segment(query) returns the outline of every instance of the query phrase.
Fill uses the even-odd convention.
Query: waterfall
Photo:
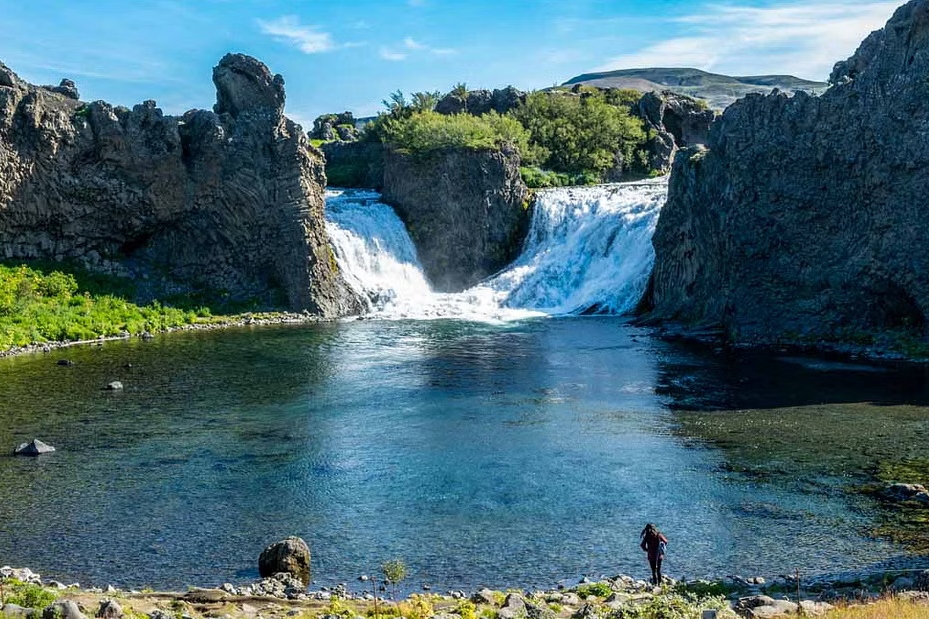
[[[530,230],[521,256],[504,270],[472,288],[460,293],[434,293],[430,288],[404,225],[391,208],[380,201],[380,195],[374,191],[328,189],[326,200],[326,223],[336,260],[348,284],[364,299],[369,314],[383,318],[453,318],[506,321],[530,316],[581,313],[622,313],[633,309],[644,290],[655,256],[650,242],[657,217],[668,191],[665,178],[643,182],[567,188],[540,191],[534,208]]]

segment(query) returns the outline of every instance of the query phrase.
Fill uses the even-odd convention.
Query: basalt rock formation
[[[657,92],[646,92],[632,111],[645,122],[646,128],[651,136],[646,146],[648,154],[648,168],[663,174],[669,172],[675,156],[679,149],[702,144],[706,144],[710,127],[716,117],[716,113],[694,98],[669,91]]]
[[[385,152],[383,197],[405,223],[415,244],[427,278],[437,291],[452,292],[464,290],[497,271],[517,257],[528,223],[526,205],[528,191],[520,176],[518,154],[510,150],[479,150],[452,148],[417,156],[402,154],[389,150]]]
[[[193,110],[180,117],[165,116],[152,100],[128,109],[101,102],[80,103],[73,83],[66,80],[58,88],[29,85],[0,63],[0,259],[75,261],[92,270],[136,279],[142,300],[195,293],[235,300],[250,300],[330,317],[352,311],[356,306],[344,290],[327,242],[323,219],[325,177],[321,157],[311,148],[301,128],[284,116],[284,80],[252,57],[229,53],[212,72],[218,99],[213,111]]]
[[[821,96],[750,95],[730,106],[711,128],[707,146],[682,151],[675,161],[667,204],[661,213],[654,239],[656,262],[644,304],[651,319],[683,322],[687,326],[721,327],[732,341],[765,342],[827,338],[847,340],[900,328],[924,335],[929,304],[929,41],[929,0],[913,0],[897,10],[884,29],[872,33],[851,58],[836,65],[831,77],[832,87]]]

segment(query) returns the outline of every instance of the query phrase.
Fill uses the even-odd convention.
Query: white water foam
[[[643,182],[547,190],[539,193],[524,251],[511,266],[467,291],[456,293],[434,293],[429,286],[404,225],[391,208],[380,201],[380,195],[372,191],[328,189],[326,201],[327,227],[337,262],[349,285],[366,301],[368,314],[376,318],[403,319],[455,318],[486,321],[505,321],[535,316],[588,312],[621,313],[630,311],[643,293],[654,258],[651,239],[659,211],[667,195],[667,181],[663,179]]]

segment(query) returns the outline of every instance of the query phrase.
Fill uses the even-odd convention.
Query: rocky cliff
[[[519,174],[519,154],[506,149],[481,151],[461,148],[436,151],[420,156],[412,156],[390,151],[385,152],[383,197],[405,222],[418,251],[425,272],[435,290],[447,292],[464,290],[494,273],[517,257],[528,222],[526,203],[528,192]]]
[[[152,298],[195,293],[237,300],[251,300],[332,317],[355,308],[344,290],[328,245],[323,219],[325,177],[321,157],[311,149],[301,128],[284,116],[284,80],[252,57],[229,53],[212,71],[218,99],[213,111],[193,110],[180,117],[165,116],[152,100],[135,106],[132,110],[100,102],[80,103],[73,82],[52,88],[29,85],[0,63],[0,259],[76,261],[91,269],[137,280],[141,298]]]
[[[831,78],[833,85],[823,96],[750,95],[732,105],[712,127],[706,147],[681,151],[672,170],[669,200],[661,215],[654,238],[656,262],[645,304],[654,319],[680,321],[690,326],[721,326],[732,340],[753,342],[814,338],[853,339],[889,329],[907,328],[923,334],[929,309],[929,43],[929,0],[914,0],[897,10],[884,29],[871,34],[851,59],[837,64]]]

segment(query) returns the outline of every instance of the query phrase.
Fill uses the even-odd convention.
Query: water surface
[[[366,321],[183,334],[0,360],[0,446],[5,449],[37,436],[60,450],[39,459],[0,458],[0,564],[26,565],[65,581],[156,588],[241,582],[256,576],[256,555],[269,542],[294,533],[310,542],[317,584],[351,583],[389,558],[402,557],[411,569],[410,587],[547,586],[585,574],[647,573],[636,538],[645,521],[657,522],[671,539],[666,571],[675,576],[779,574],[800,567],[806,574],[924,562],[901,546],[872,536],[886,508],[854,489],[867,480],[878,460],[917,454],[929,438],[926,379],[921,370],[831,366],[826,361],[713,352],[661,341],[618,318],[544,318],[497,325],[450,321]],[[849,440],[856,428],[873,434],[883,418],[894,432],[892,441]],[[124,392],[102,392],[99,387],[116,378],[125,384]],[[74,360],[72,368],[55,365],[60,357]],[[789,430],[771,430],[783,419]],[[830,431],[848,419],[846,431]]]

